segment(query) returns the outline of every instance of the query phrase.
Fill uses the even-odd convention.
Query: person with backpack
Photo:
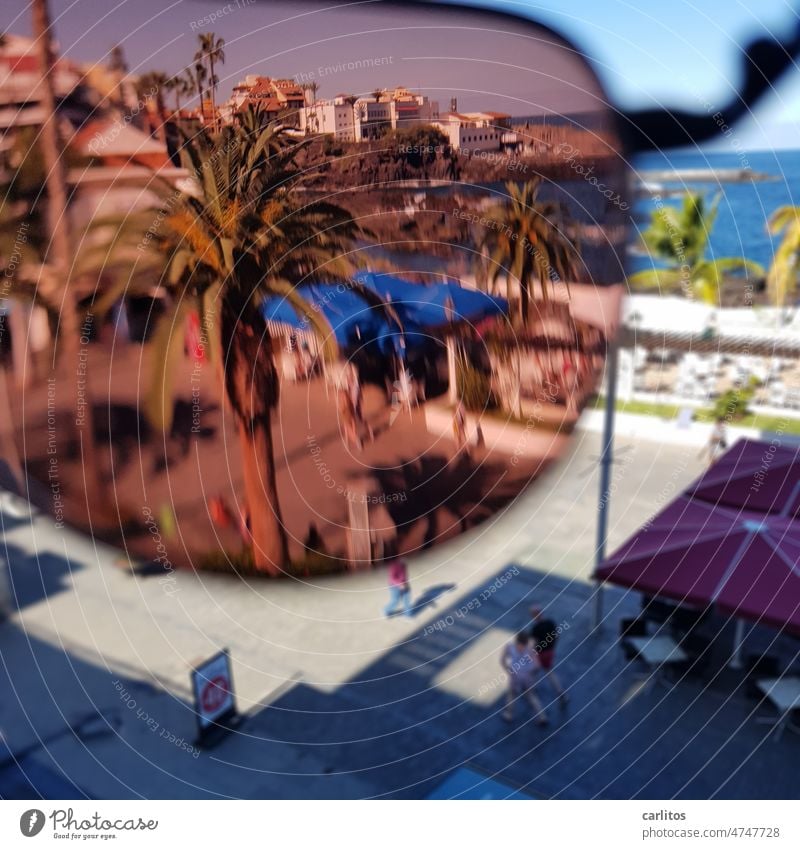
[[[530,610],[532,621],[530,632],[530,639],[531,649],[535,655],[543,672],[542,678],[548,678],[558,697],[562,708],[565,708],[568,702],[568,696],[554,670],[556,644],[561,631],[554,621],[544,616],[541,608],[533,605]]]

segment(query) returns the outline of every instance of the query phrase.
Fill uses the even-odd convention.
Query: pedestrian
[[[709,464],[713,464],[728,447],[727,429],[724,417],[717,417],[711,432],[708,443],[701,453],[707,455]]]
[[[554,670],[556,645],[559,634],[559,629],[555,622],[544,616],[542,610],[537,606],[531,606],[530,611],[532,622],[530,637],[531,647],[543,672],[542,680],[548,679],[556,693],[562,708],[566,708],[568,701],[568,696]]]
[[[456,452],[459,453],[466,449],[467,437],[467,422],[466,413],[463,402],[459,400],[453,414],[453,430],[454,440],[456,444]]]
[[[356,419],[356,414],[353,406],[351,393],[345,385],[339,388],[338,396],[340,421],[342,422],[345,436],[345,441],[348,447],[360,451],[363,446],[359,435],[359,431]]]
[[[508,674],[509,682],[507,697],[507,705],[502,715],[503,719],[508,722],[513,721],[514,711],[514,703],[521,696],[525,695],[535,712],[537,725],[544,726],[550,723],[536,694],[534,688],[536,672],[538,668],[538,661],[529,644],[528,634],[521,632],[510,642],[506,645],[501,656],[501,664]]]
[[[411,594],[406,564],[400,557],[394,557],[389,564],[389,586],[390,598],[388,604],[383,611],[387,617],[394,615],[397,611],[398,605],[402,602],[404,616],[412,617]]]

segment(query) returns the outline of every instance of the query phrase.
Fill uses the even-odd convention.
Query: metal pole
[[[742,653],[745,635],[745,623],[743,619],[738,619],[736,623],[732,656],[728,665],[732,669],[738,670],[743,668]]]
[[[596,546],[595,570],[604,559],[606,550],[611,471],[613,464],[613,442],[615,412],[617,393],[618,355],[617,344],[610,342],[607,349],[607,380],[602,452],[600,458],[600,478]],[[594,629],[599,628],[603,617],[603,583],[598,581],[595,592]]]
[[[458,400],[457,381],[456,346],[455,338],[451,333],[446,340],[447,352],[448,374],[449,383],[448,390],[448,401],[450,405],[455,406]]]

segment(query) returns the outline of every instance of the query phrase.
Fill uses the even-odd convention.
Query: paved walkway
[[[734,792],[770,795],[781,773],[783,747],[766,747],[748,733],[722,749],[727,767],[713,756],[747,712],[702,710],[679,729],[682,745],[649,751],[654,732],[675,710],[660,697],[630,699],[630,674],[613,645],[617,620],[634,601],[612,592],[608,598],[609,624],[601,637],[589,638],[590,589],[597,497],[598,435],[579,432],[574,452],[494,521],[412,560],[410,577],[420,607],[413,619],[384,620],[385,575],[380,572],[297,583],[236,580],[219,576],[179,573],[164,577],[137,578],[113,568],[114,551],[68,531],[56,531],[46,516],[27,521],[2,513],[4,537],[19,608],[0,629],[0,728],[8,750],[22,759],[23,771],[0,768],[0,780],[18,787],[29,766],[48,767],[95,797],[225,795],[250,797],[424,795],[453,768],[468,761],[538,795],[628,795],[647,780],[654,796],[709,791],[731,774],[730,757],[741,763],[758,750],[761,790],[742,783]],[[509,732],[496,714],[503,694],[497,655],[504,640],[526,622],[526,608],[534,600],[547,603],[554,617],[569,623],[561,651],[564,677],[572,683],[574,713],[545,736],[523,720]],[[610,531],[612,548],[701,471],[695,450],[622,440],[618,444]],[[194,718],[189,707],[189,666],[222,647],[231,649],[239,707],[249,717],[240,733],[196,759],[188,749],[194,734]],[[158,736],[163,729],[187,742],[183,747]],[[692,699],[691,691],[680,690],[682,703]],[[472,612],[457,615],[472,600]]]

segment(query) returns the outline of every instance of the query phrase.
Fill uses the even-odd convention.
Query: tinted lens
[[[396,7],[331,9],[244,3],[182,19],[183,35],[150,58],[138,48],[137,75],[126,70],[121,56],[85,75],[65,62],[56,76],[69,185],[67,255],[59,260],[44,214],[7,223],[16,256],[4,323],[5,373],[13,421],[3,444],[7,473],[27,496],[61,521],[123,546],[132,559],[177,567],[304,576],[360,568],[435,545],[470,529],[522,494],[566,449],[577,418],[594,393],[617,314],[627,204],[618,138],[601,87],[580,55],[548,32],[497,17]],[[36,180],[47,138],[37,135],[20,127],[8,162]],[[136,22],[120,20],[120,42]],[[30,281],[39,286],[35,305],[27,297]],[[32,192],[14,201],[23,212]]]

